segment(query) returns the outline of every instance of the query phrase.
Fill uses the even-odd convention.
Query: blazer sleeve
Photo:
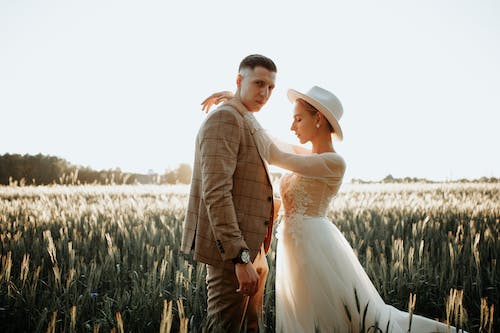
[[[240,141],[240,134],[244,125],[239,115],[229,110],[218,110],[207,118],[199,137],[201,159],[202,193],[204,203],[207,209],[210,225],[220,253],[223,260],[228,260],[236,258],[242,248],[248,248],[241,232],[235,211],[232,194],[233,184],[233,176],[236,167]]]
[[[262,156],[271,164],[306,176],[317,177],[332,177],[341,178],[344,174],[346,166],[342,157],[335,153],[317,154],[305,155],[293,153],[290,147],[283,149],[284,143],[277,144],[261,126],[251,113],[246,113],[244,118],[250,129],[258,149]]]

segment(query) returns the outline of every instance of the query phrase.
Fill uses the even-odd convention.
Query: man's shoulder
[[[217,108],[208,114],[207,118],[204,123],[204,126],[209,126],[215,123],[225,123],[231,125],[231,124],[239,126],[243,126],[243,118],[235,108],[229,105],[222,105]]]
[[[229,104],[222,104],[222,105],[216,108],[211,114],[219,114],[220,116],[234,118],[238,119],[242,118],[237,109],[233,106]]]

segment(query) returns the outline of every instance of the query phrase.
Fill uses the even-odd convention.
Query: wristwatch
[[[233,263],[238,264],[236,263],[242,264],[246,264],[250,262],[250,253],[248,249],[241,249],[241,250],[238,256],[237,257],[233,259]]]

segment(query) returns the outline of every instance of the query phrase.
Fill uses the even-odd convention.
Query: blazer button
[[[267,221],[264,221],[264,223],[267,227],[269,224],[269,220],[265,220]]]
[[[269,202],[272,202],[273,198],[274,197],[270,196],[267,198]]]

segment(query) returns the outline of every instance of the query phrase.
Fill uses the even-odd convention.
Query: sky
[[[257,115],[263,126],[280,139],[293,143],[298,141],[289,129],[292,119],[292,106],[285,97],[288,88],[305,92],[315,84],[334,92],[342,102],[345,114],[340,121],[345,141],[333,145],[348,163],[345,179],[379,180],[390,174],[395,177],[414,177],[443,180],[500,176],[500,1],[425,0],[419,1],[262,1],[107,1],[40,1],[0,0],[0,153],[43,154],[59,156],[74,164],[101,170],[119,167],[122,171],[146,173],[150,170],[161,173],[182,163],[192,164],[196,134],[205,116],[200,110],[200,101],[216,90],[234,90],[238,64],[247,54],[260,53],[272,58],[278,66],[276,88],[268,103]]]

